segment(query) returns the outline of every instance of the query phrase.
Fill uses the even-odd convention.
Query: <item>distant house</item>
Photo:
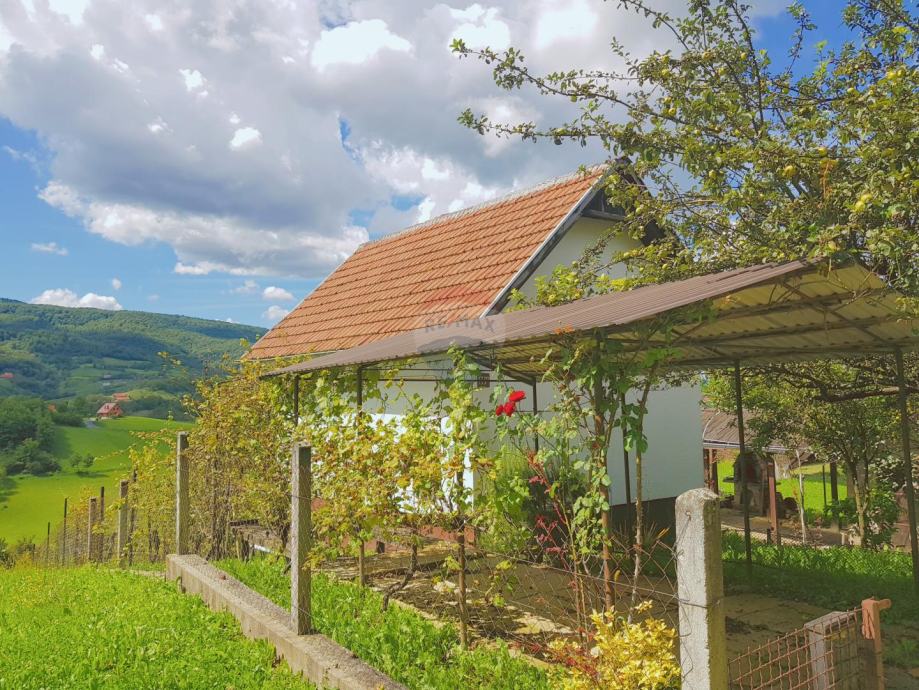
[[[107,402],[100,407],[96,414],[97,418],[115,418],[123,416],[123,410],[117,402]]]
[[[57,408],[55,404],[51,403],[50,402],[47,406],[48,411],[52,413],[56,413],[57,412]]]
[[[0,379],[8,380],[12,380],[14,378],[14,374],[11,372],[5,372],[1,374],[0,375]]]
[[[115,402],[127,401],[131,398],[128,393],[123,393],[119,392],[117,393],[112,393],[112,397]]]

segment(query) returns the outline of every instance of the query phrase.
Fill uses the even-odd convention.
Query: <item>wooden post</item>
[[[770,456],[767,461],[767,476],[771,527],[774,535],[776,544],[781,546],[781,541],[780,526],[778,516],[778,506],[774,459]]]
[[[838,469],[836,461],[830,462],[830,488],[831,492],[830,496],[832,505],[833,524],[838,530],[840,527],[840,523],[838,507],[839,496],[838,487]]]
[[[534,417],[534,425],[536,425],[536,433],[534,433],[534,450],[537,454],[539,451],[539,440],[538,425],[539,413],[537,395],[537,388],[538,382],[534,379],[532,383],[532,413]]]
[[[826,463],[823,463],[821,467],[822,486],[823,494],[823,507],[825,512],[827,505],[827,495],[826,472]]]
[[[312,527],[311,504],[312,496],[311,447],[294,443],[291,461],[291,520],[290,543],[291,578],[291,629],[298,635],[311,633],[313,629],[311,609],[311,568],[308,561],[308,556],[312,546]]]
[[[467,649],[469,644],[468,629],[467,592],[466,577],[466,551],[465,534],[466,530],[465,513],[463,508],[464,492],[464,477],[462,468],[455,476],[458,497],[457,504],[459,528],[457,535],[457,560],[458,564],[457,595],[459,618],[460,624],[459,628],[461,647]]]
[[[710,459],[710,473],[712,484],[711,490],[716,494],[720,496],[720,483],[719,476],[717,455],[714,451],[710,451],[709,457]]]
[[[188,460],[186,452],[188,447],[188,441],[187,432],[179,432],[177,436],[176,483],[176,554],[181,555],[188,553],[189,501],[189,489]]]
[[[127,548],[127,544],[129,536],[129,507],[128,502],[129,480],[121,480],[119,487],[119,493],[120,505],[118,511],[117,544],[117,552],[120,564],[123,568],[126,562]]]
[[[626,507],[626,545],[630,544],[633,533],[633,511],[631,489],[630,466],[630,457],[624,433],[622,438],[623,460],[623,472]],[[626,402],[626,394],[621,392],[619,401],[620,405],[620,416],[625,408]]]
[[[62,529],[62,538],[61,561],[62,566],[66,564],[67,546],[67,527],[68,505],[68,498],[65,497],[64,502]]]
[[[741,470],[741,487],[740,498],[743,510],[744,537],[745,553],[748,574],[752,571],[752,555],[749,501],[747,486],[747,464],[745,437],[742,385],[740,362],[736,359],[734,367],[734,381],[737,423],[739,444],[739,453],[738,460]]]
[[[95,558],[95,540],[94,529],[96,521],[97,511],[97,497],[90,497],[89,502],[87,526],[86,557],[87,562],[92,562]]]
[[[913,466],[910,433],[910,422],[908,408],[908,394],[906,384],[902,351],[897,348],[895,355],[899,393],[898,398],[901,438],[901,444],[904,479],[904,489],[907,506],[908,523],[914,588],[919,594],[919,544],[917,532],[917,521],[916,498],[913,483]]]
[[[50,542],[51,524],[50,520],[47,524],[46,542],[45,555],[45,565],[47,568],[50,564]]]

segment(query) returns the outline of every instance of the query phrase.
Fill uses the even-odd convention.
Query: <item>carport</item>
[[[742,369],[747,366],[861,356],[891,356],[896,366],[903,466],[906,478],[911,478],[912,463],[907,398],[912,389],[905,384],[903,351],[919,349],[919,318],[905,314],[901,294],[889,287],[883,278],[854,261],[839,263],[797,261],[736,269],[589,298],[554,307],[532,309],[420,329],[323,356],[272,372],[269,376],[293,375],[295,387],[302,373],[348,367],[366,368],[377,364],[393,365],[420,357],[437,355],[457,346],[481,364],[526,383],[536,382],[552,362],[552,347],[561,337],[616,340],[623,353],[639,353],[666,346],[670,352],[665,367],[674,370],[701,371],[722,368],[734,370],[740,450],[746,452],[742,405]],[[919,591],[919,551],[915,494],[911,480],[905,482],[914,583]],[[744,501],[745,538],[748,565],[751,561],[749,505]]]

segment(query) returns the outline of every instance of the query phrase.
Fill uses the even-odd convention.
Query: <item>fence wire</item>
[[[760,646],[752,648],[729,662],[730,685],[732,690],[867,690],[868,669],[864,668],[860,652],[862,611],[856,610],[828,614],[800,628]]]

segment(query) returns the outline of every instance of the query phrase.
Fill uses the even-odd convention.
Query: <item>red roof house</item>
[[[123,410],[117,402],[105,402],[99,409],[95,415],[99,418],[115,418],[123,416]]]

